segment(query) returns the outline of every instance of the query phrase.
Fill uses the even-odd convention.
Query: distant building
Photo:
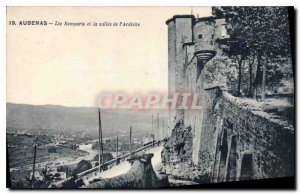
[[[103,143],[111,143],[112,141],[112,139],[110,138],[103,138]]]

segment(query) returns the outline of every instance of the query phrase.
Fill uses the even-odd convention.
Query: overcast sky
[[[138,91],[145,93],[152,91],[167,91],[168,68],[167,29],[166,20],[177,14],[191,14],[191,7],[150,7],[146,8],[140,7],[10,7],[7,11],[7,21],[39,20],[66,22],[139,22],[141,27],[70,27],[49,25],[45,26],[7,26],[7,102],[31,104],[51,104],[69,106],[96,106],[96,99],[98,94],[104,91],[124,91],[131,93]],[[210,15],[211,9],[207,7],[193,7],[193,13],[201,17]]]

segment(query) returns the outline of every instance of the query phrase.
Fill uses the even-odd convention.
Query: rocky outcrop
[[[140,156],[136,156],[128,161],[132,162],[132,166],[129,171],[125,174],[121,175],[108,179],[103,180],[84,186],[84,188],[99,188],[112,189],[123,188],[121,189],[128,188],[126,189],[135,188],[147,188],[168,187],[169,185],[168,179],[166,176],[162,175],[157,175],[155,171],[154,171],[151,163],[151,159],[153,156],[153,154],[145,154]]]
[[[162,152],[162,162],[164,165],[164,169],[163,169],[167,174],[171,174],[175,177],[179,179],[189,179],[191,178],[191,174],[186,172],[193,168],[192,161],[192,144],[193,136],[191,128],[184,128],[183,122],[179,121],[175,126],[174,130],[173,130],[170,138],[166,143]]]

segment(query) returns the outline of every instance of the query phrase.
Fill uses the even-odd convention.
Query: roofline
[[[166,21],[167,26],[170,22],[175,21],[175,19],[180,18],[191,18],[193,23],[194,24],[198,22],[208,21],[212,22],[216,22],[214,21],[218,19],[223,19],[226,17],[219,17],[211,16],[205,17],[197,18],[196,19],[194,15],[174,15],[174,16]]]
[[[220,18],[212,16],[207,16],[209,17],[205,17],[197,18],[195,22],[195,23],[204,21],[208,21],[215,22],[216,19],[220,19]]]
[[[207,16],[209,17],[205,17],[197,18],[195,21],[195,23],[199,22],[208,21],[214,22],[219,19],[225,19],[225,17],[221,17],[211,16]]]
[[[174,15],[174,16],[166,21],[167,26],[171,21],[175,21],[175,19],[180,18],[190,18],[194,21],[193,22],[195,21],[195,16],[193,15]]]

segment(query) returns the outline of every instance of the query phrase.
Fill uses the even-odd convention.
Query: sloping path
[[[113,167],[112,168],[100,173],[95,173],[95,176],[90,177],[88,180],[84,180],[86,181],[90,181],[96,178],[104,178],[102,179],[110,178],[123,174],[127,173],[131,167],[131,165],[128,161],[124,161],[118,165]],[[163,148],[163,146],[157,146],[159,147],[155,147],[145,152],[146,153],[153,153],[154,155],[152,159],[152,165],[154,169],[154,171],[156,171],[160,169],[162,165],[161,160],[161,152]]]

